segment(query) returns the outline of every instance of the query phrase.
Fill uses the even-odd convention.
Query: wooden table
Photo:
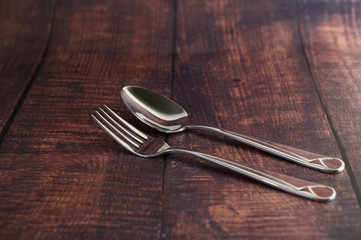
[[[307,1],[169,0],[76,1],[68,0],[0,0],[0,7],[0,192],[0,239],[257,239],[270,238],[293,239],[361,239],[361,2],[328,0]],[[170,155],[149,159],[139,158],[129,153],[104,133],[89,117],[101,104],[107,104],[127,120],[147,133],[163,138],[171,144],[205,152],[335,187],[338,195],[334,201],[322,203],[296,197],[186,155]],[[326,174],[297,165],[211,133],[192,131],[171,135],[159,133],[139,122],[126,108],[118,93],[125,84],[143,86],[167,95],[186,108],[194,121],[219,127],[326,155],[343,158],[346,170],[339,174]]]

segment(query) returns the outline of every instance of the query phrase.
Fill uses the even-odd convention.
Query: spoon
[[[169,133],[176,133],[188,129],[207,130],[221,134],[236,140],[244,144],[251,146],[269,153],[311,168],[322,171],[332,173],[342,172],[344,169],[344,163],[341,159],[320,155],[280,144],[243,135],[226,130],[209,126],[197,125],[191,123],[187,112],[179,105],[170,99],[162,95],[145,88],[136,86],[125,86],[121,91],[121,96],[125,104],[132,113],[139,119],[146,124],[162,132]]]

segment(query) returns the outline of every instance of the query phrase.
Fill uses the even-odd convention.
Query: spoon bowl
[[[125,104],[132,113],[139,119],[143,122],[152,127],[162,132],[169,133],[179,132],[183,131],[189,122],[189,116],[185,109],[170,99],[162,95],[145,88],[134,86],[125,86],[121,92],[121,96]]]

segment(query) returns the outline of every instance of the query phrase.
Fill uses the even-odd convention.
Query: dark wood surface
[[[359,239],[361,235],[361,91],[361,3],[357,1],[182,1],[178,0],[136,1],[4,1],[0,2],[0,116],[0,239],[264,239]],[[89,115],[103,104],[107,104],[127,120],[147,133],[163,138],[171,144],[201,151],[332,186],[337,190],[335,201],[323,203],[303,199],[274,189],[189,156],[171,155],[149,159],[140,158],[130,154],[100,130]],[[121,101],[119,93],[124,85],[137,85],[150,88],[174,99],[188,110],[193,121],[223,128],[330,156],[342,157],[346,164],[346,170],[339,174],[326,174],[297,165],[216,135],[197,131],[166,135],[149,128],[134,118]]]
[[[41,66],[41,62],[44,57],[48,44],[48,40],[52,25],[52,18],[54,14],[54,1],[38,0],[33,1],[13,0],[2,0],[0,3],[0,27],[1,31],[0,40],[0,84],[1,82],[0,95],[1,104],[0,113],[0,133],[4,135],[3,131],[9,119],[16,110],[17,106],[21,104],[27,91]]]

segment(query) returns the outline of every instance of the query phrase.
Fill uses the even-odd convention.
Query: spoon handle
[[[259,168],[250,167],[246,165],[203,153],[188,150],[171,147],[166,152],[183,153],[193,155],[199,157],[226,168],[251,178],[258,181],[276,188],[299,196],[318,201],[326,201],[333,200],[336,196],[336,191],[331,187],[307,181],[282,174]]]
[[[226,136],[239,141],[247,145],[251,146],[269,153],[280,157],[314,169],[330,173],[338,173],[344,171],[344,162],[340,159],[326,156],[309,152],[288,146],[263,140],[250,137],[236,133],[230,131],[212,127],[206,126],[196,125],[187,126],[188,129],[194,129],[207,130],[222,134]]]

